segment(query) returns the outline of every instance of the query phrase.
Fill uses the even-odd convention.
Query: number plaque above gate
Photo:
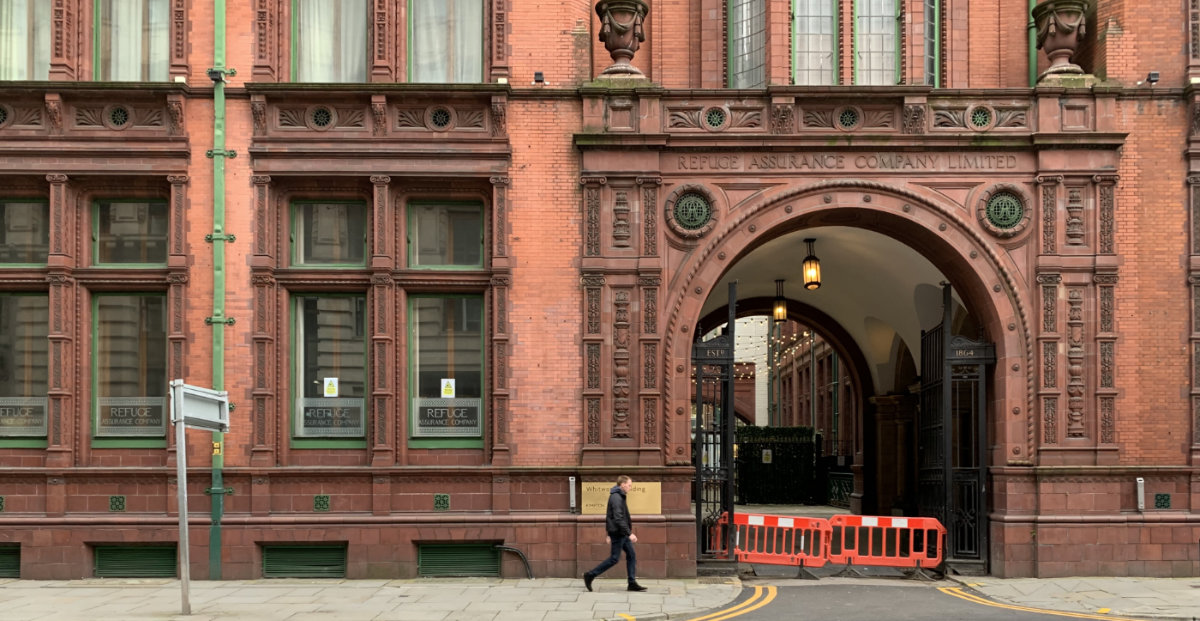
[[[995,363],[995,348],[994,344],[982,341],[974,341],[961,336],[955,336],[951,340],[946,353],[946,359],[951,362],[974,362],[982,364]]]
[[[733,347],[728,336],[722,335],[703,342],[694,344],[693,349],[693,361],[717,364],[724,363],[732,363],[734,356]]]

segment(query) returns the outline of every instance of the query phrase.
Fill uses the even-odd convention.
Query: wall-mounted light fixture
[[[817,241],[813,238],[809,238],[804,240],[807,245],[807,256],[804,258],[802,266],[804,287],[809,290],[817,290],[821,285],[821,277],[820,262],[815,253],[813,244]]]
[[[781,323],[787,320],[787,304],[783,291],[784,279],[775,279],[776,289],[776,294],[773,305],[773,318],[776,323]]]

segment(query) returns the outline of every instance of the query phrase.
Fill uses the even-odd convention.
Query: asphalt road
[[[874,578],[824,578],[819,581],[771,578],[746,580],[744,590],[736,601],[725,607],[694,617],[688,621],[923,621],[931,620],[1012,621],[1034,621],[1073,618],[1114,619],[1110,616],[1069,613],[1040,612],[1033,609],[990,605],[966,588],[952,581],[927,582]]]

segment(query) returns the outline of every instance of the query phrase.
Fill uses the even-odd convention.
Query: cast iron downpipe
[[[213,161],[213,226],[210,238],[213,248],[213,310],[209,322],[213,328],[212,355],[212,381],[214,390],[224,390],[224,327],[234,321],[225,317],[225,285],[226,269],[225,244],[233,239],[225,235],[225,158],[235,156],[225,150],[225,75],[235,73],[225,68],[225,56],[226,0],[214,0],[214,63],[210,73],[214,83],[213,110],[213,147],[209,153]],[[226,491],[223,481],[223,433],[214,431],[212,435],[213,450],[211,470],[211,519],[209,543],[209,579],[222,580],[222,537],[221,522]]]
[[[1029,20],[1028,25],[1028,67],[1029,85],[1031,88],[1036,86],[1037,78],[1037,60],[1036,56],[1037,52],[1036,42],[1037,36],[1037,25],[1032,15],[1032,11],[1037,4],[1038,0],[1029,0],[1028,5],[1028,16]]]

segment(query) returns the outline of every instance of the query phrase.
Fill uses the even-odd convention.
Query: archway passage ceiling
[[[736,262],[723,276],[706,301],[701,317],[727,306],[729,281],[737,280],[739,299],[775,296],[775,279],[784,279],[785,297],[814,307],[837,321],[853,339],[868,361],[877,389],[883,392],[896,388],[890,385],[898,342],[903,340],[919,366],[920,332],[934,327],[941,319],[941,283],[948,279],[937,267],[915,249],[884,234],[857,227],[822,226],[790,232],[764,243]],[[821,287],[814,291],[804,289],[800,265],[807,253],[805,238],[816,238],[815,251],[821,262]]]

